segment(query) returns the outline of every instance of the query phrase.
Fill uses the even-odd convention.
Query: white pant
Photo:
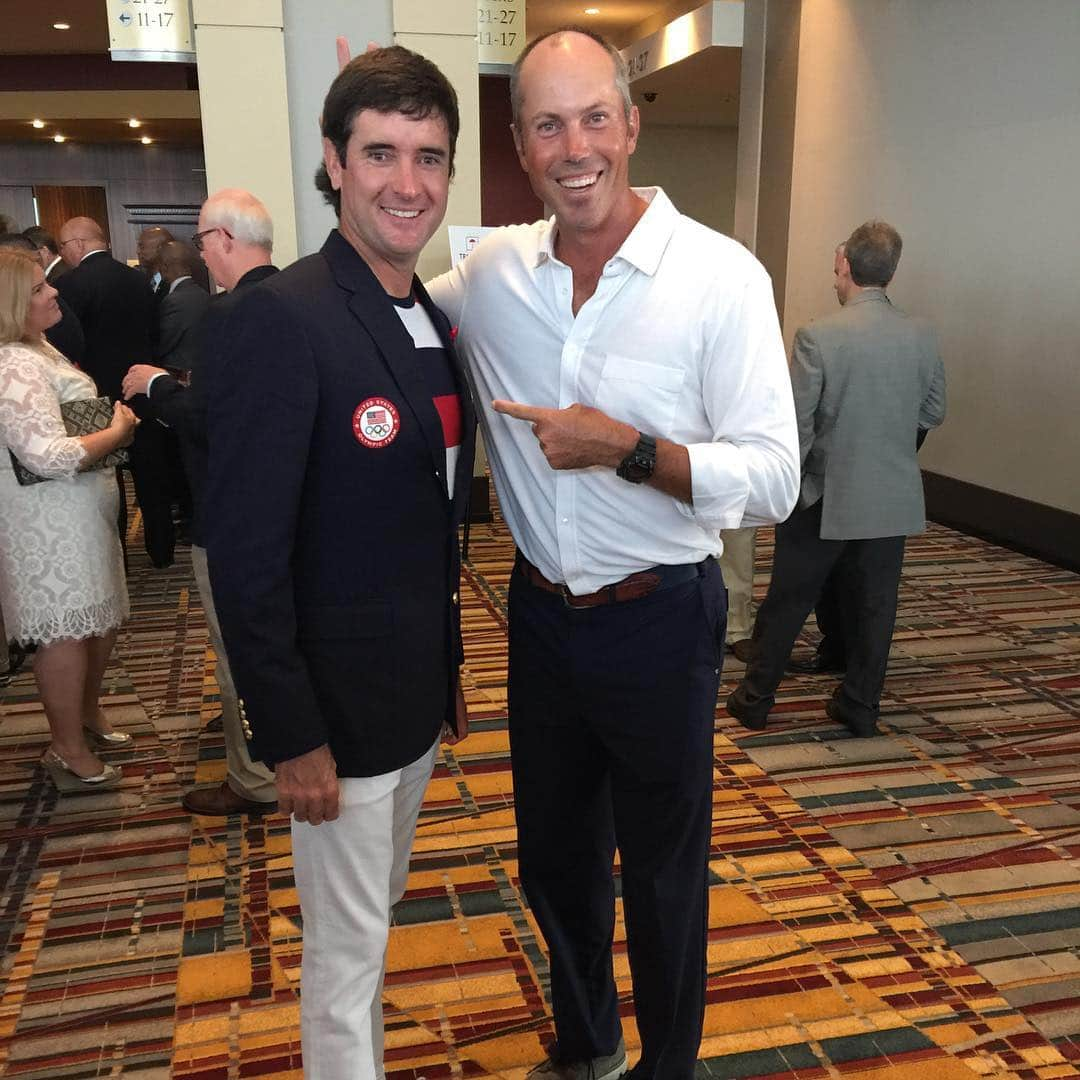
[[[304,1074],[307,1080],[373,1080],[384,1076],[382,990],[391,906],[404,894],[418,814],[438,749],[438,740],[421,758],[400,770],[368,778],[347,778],[340,780],[340,813],[337,820],[316,826],[292,820],[293,868],[303,917],[303,949],[301,983],[301,1028]]]

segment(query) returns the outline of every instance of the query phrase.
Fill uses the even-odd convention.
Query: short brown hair
[[[888,285],[895,273],[902,251],[902,240],[897,230],[885,221],[871,220],[859,226],[843,244],[844,255],[848,261],[852,280],[858,287],[883,287]]]
[[[26,328],[34,277],[34,268],[41,269],[40,263],[35,255],[22,249],[0,247],[0,345],[26,340]]]

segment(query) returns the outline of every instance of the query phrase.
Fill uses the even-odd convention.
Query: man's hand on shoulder
[[[150,381],[154,376],[169,374],[164,368],[146,364],[134,364],[127,371],[122,382],[122,390],[125,400],[129,400],[134,396],[147,393]]]
[[[336,763],[327,744],[325,744],[307,753],[278,763],[275,767],[279,809],[285,813],[293,815],[297,821],[318,825],[325,821],[335,821],[339,814],[339,784],[336,772]]]
[[[638,431],[631,425],[617,421],[595,408],[576,403],[563,410],[529,405],[496,399],[492,404],[495,411],[532,424],[532,429],[549,464],[554,469],[562,470],[602,466],[615,469],[638,443]]]

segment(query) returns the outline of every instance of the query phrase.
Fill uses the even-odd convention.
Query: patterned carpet
[[[935,527],[909,546],[896,639],[883,708],[884,738],[853,741],[823,717],[831,680],[808,676],[786,682],[767,732],[751,736],[717,710],[708,1001],[701,1077],[951,1080],[1080,1077],[1080,577]],[[133,749],[115,756],[126,777],[115,793],[59,799],[37,762],[47,735],[31,676],[22,674],[0,693],[0,931],[5,945],[0,994],[0,1076],[176,1078],[300,1077],[297,986],[301,936],[285,819],[192,820],[179,809],[179,794],[193,781],[217,781],[224,770],[221,738],[200,729],[217,711],[202,616],[183,548],[181,561],[168,572],[152,571],[141,554],[132,555],[133,613],[107,678],[106,706],[113,722],[137,735]],[[472,735],[458,750],[443,750],[425,803],[406,897],[396,911],[386,986],[387,1062],[391,1078],[522,1077],[551,1035],[546,957],[518,883],[505,723],[505,601],[512,546],[499,523],[474,527],[463,596]],[[637,1045],[620,922],[616,961],[627,1044]],[[759,534],[757,588],[766,586],[772,537]]]

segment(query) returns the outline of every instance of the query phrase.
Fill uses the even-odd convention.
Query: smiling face
[[[402,281],[408,286],[421,250],[442,222],[447,206],[450,172],[449,132],[443,116],[434,113],[420,120],[398,112],[383,113],[366,108],[354,117],[343,166],[332,143],[324,138],[324,159],[332,186],[341,196],[340,231],[365,260],[388,291],[401,296]]]
[[[62,316],[57,300],[58,293],[56,289],[46,283],[44,270],[39,266],[33,266],[33,282],[28,310],[25,330],[28,337],[37,338],[47,329],[59,322]]]
[[[541,42],[526,58],[518,75],[521,104],[515,136],[519,159],[537,196],[554,209],[561,231],[586,232],[606,229],[632,210],[634,199],[629,187],[629,157],[636,147],[640,119],[635,106],[627,117],[624,101],[615,83],[614,61],[596,41],[571,31]]]

